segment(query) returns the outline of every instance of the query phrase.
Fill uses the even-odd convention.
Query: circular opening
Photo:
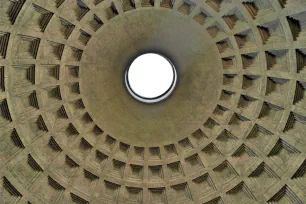
[[[127,88],[130,94],[135,98],[143,102],[152,103],[160,101],[164,99],[170,95],[174,88],[176,83],[177,76],[175,68],[170,60],[161,55],[152,53],[149,53],[138,56],[131,64],[127,71],[126,70],[125,80]]]

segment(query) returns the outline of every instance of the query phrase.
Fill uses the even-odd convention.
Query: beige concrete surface
[[[215,204],[260,203],[303,204],[306,200],[306,0],[197,0],[191,1],[147,0],[4,0],[0,1],[0,204],[60,204],[64,203],[123,204]],[[178,85],[169,98],[157,104],[145,104],[135,100],[126,91],[123,79],[125,69],[136,56],[147,52],[157,52],[165,55],[175,64],[178,74]]]

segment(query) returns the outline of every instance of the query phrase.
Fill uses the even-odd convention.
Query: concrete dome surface
[[[181,204],[254,204],[259,203],[306,204],[306,0],[0,0],[0,204]],[[175,67],[177,78],[175,87],[169,96],[156,103],[144,103],[134,98],[126,88],[125,75],[127,69],[137,57],[147,53],[155,53],[165,57]]]

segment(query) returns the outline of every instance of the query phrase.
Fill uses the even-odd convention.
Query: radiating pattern
[[[301,204],[306,203],[306,21],[306,2],[302,0],[204,0],[198,1],[156,0],[1,0],[0,5],[0,185],[0,203],[54,204],[67,203],[125,203],[129,204],[144,203],[200,203],[210,204],[233,203],[286,203]],[[218,103],[206,122],[184,139],[165,145],[150,147],[142,147],[124,143],[97,126],[84,105],[82,99],[79,70],[87,68],[79,66],[84,50],[91,39],[105,23],[112,24],[112,19],[125,13],[146,9],[167,9],[192,19],[202,27],[204,32],[208,32],[218,48],[223,67],[223,86]],[[27,11],[32,14],[23,19]]]

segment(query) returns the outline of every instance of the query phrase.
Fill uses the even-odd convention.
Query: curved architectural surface
[[[302,204],[306,201],[306,0],[299,0],[0,0],[0,203],[53,204],[71,203],[86,204],[116,203],[121,204],[182,204],[265,203]],[[168,58],[177,69],[177,85],[172,94],[160,103],[148,104],[135,100],[126,89],[124,80],[125,70],[135,57],[147,52],[158,53]]]

